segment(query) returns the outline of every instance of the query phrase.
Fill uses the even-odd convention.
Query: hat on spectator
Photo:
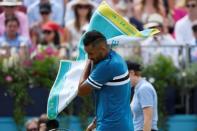
[[[95,6],[95,3],[90,0],[74,0],[76,1],[72,4],[72,8],[74,8],[78,5],[88,5],[92,8],[96,7]]]
[[[18,0],[2,0],[4,1],[0,2],[0,6],[18,6],[22,5],[22,2]]]
[[[163,21],[163,17],[157,13],[155,13],[151,15],[148,17],[147,23],[144,25],[144,28],[148,28],[155,27],[163,25],[164,19]]]
[[[59,32],[60,30],[60,33],[64,33],[64,31],[61,26],[54,22],[50,21],[46,23],[42,26],[42,30],[51,31],[58,31]]]
[[[39,9],[40,13],[51,13],[52,9],[51,11],[51,4],[49,3],[42,3],[39,5]]]

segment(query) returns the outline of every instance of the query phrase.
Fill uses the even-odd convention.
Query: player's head
[[[129,72],[130,79],[133,86],[135,86],[136,85],[138,80],[141,76],[141,72],[142,68],[140,64],[133,62],[129,61],[125,62],[127,63],[127,65]]]
[[[97,63],[103,59],[108,53],[109,49],[107,45],[106,39],[104,35],[97,31],[93,30],[94,31],[87,32],[84,37],[83,41],[84,45],[84,48],[87,53],[89,59],[93,60],[94,63]]]

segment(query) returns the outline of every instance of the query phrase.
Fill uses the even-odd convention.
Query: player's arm
[[[86,66],[82,75],[80,79],[79,85],[78,88],[78,95],[80,96],[84,96],[89,94],[92,90],[91,85],[86,82],[87,79],[90,74],[91,68],[91,61],[89,60],[87,60]]]
[[[152,114],[153,110],[152,112],[152,107],[145,107],[144,109],[143,107],[144,121],[144,126],[143,131],[151,131],[152,123]]]
[[[91,131],[96,128],[96,116],[93,120],[88,126],[86,130],[87,131]]]

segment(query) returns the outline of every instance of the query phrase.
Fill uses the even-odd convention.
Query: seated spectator
[[[185,0],[178,0],[180,1],[176,1],[174,8],[172,8],[172,13],[173,19],[175,22],[175,23],[186,15],[187,15],[187,10],[185,4]]]
[[[67,23],[66,27],[68,31],[69,37],[68,43],[70,44],[71,53],[71,57],[76,57],[77,55],[77,45],[82,35],[86,29],[86,28],[89,23],[92,13],[93,9],[93,5],[91,1],[89,0],[76,0],[72,7],[73,11],[74,9],[75,18],[74,20]]]
[[[17,6],[22,5],[22,2],[17,2],[17,0],[11,0],[13,1],[6,0],[2,0],[4,1],[0,2],[0,6],[3,6],[3,13],[0,14],[0,35],[2,35],[5,31],[5,27],[4,22],[7,16],[8,17],[13,16],[13,15],[17,17],[21,26],[18,29],[18,33],[23,36],[29,38],[29,28],[27,15],[22,12],[21,12],[17,10]]]
[[[55,1],[45,0],[39,0],[35,2],[35,3],[28,7],[28,12],[27,10],[28,17],[30,24],[31,27],[33,24],[38,22],[41,18],[40,11],[39,13],[39,8],[40,4],[47,3],[51,4],[52,13],[51,16],[51,20],[52,20],[59,24],[59,25],[63,25],[63,9],[61,5]]]
[[[191,44],[193,39],[194,39],[194,36],[192,30],[192,22],[196,20],[197,20],[197,0],[186,0],[186,6],[188,10],[188,15],[184,16],[183,18],[178,21],[177,22],[175,26],[175,36],[178,43],[181,44],[185,45],[188,44],[190,45]]]
[[[146,23],[148,19],[148,18],[151,14],[158,13],[163,17],[165,17],[166,16],[165,11],[165,9],[161,0],[141,0],[141,2],[137,5],[135,7],[136,15],[137,19],[141,21],[142,23]]]
[[[60,35],[63,30],[57,23],[49,21],[50,22],[48,22],[42,26],[43,39],[42,39],[41,43],[38,44],[35,51],[33,52],[31,57],[35,57],[37,58],[41,55],[51,56],[55,56],[61,58],[66,56],[66,52],[64,47],[61,46],[63,46],[61,42],[61,35]]]
[[[174,27],[177,21],[184,17],[186,14],[187,16],[187,12],[185,4],[185,0],[177,0],[179,1],[173,0],[166,0],[164,4],[165,6],[167,16],[168,20],[168,27],[169,31],[173,36],[175,39],[174,32]]]
[[[39,20],[36,24],[35,22],[30,29],[30,34],[32,42],[34,45],[39,43],[41,42],[42,32],[42,26],[48,22],[53,20],[50,19],[51,13],[51,4],[47,3],[43,3],[39,5],[39,12],[41,16],[40,22]]]
[[[136,14],[134,7],[136,6],[136,2],[135,4],[133,0],[129,0],[128,5],[129,9],[128,10],[129,22],[133,25],[140,31],[144,30],[143,29],[143,23],[137,19]]]
[[[191,54],[190,52],[190,58],[191,62],[197,62],[197,20],[193,22],[192,25],[192,30],[194,35],[194,39],[192,41],[192,47],[190,49]]]
[[[188,59],[189,54],[188,56],[188,52],[185,47],[185,46],[190,45],[192,45],[192,41],[195,39],[194,36],[192,29],[192,24],[196,19],[197,21],[197,0],[186,0],[186,4],[185,2],[188,12],[188,14],[178,21],[177,22],[175,26],[175,34],[176,40],[178,43],[183,45],[184,46],[184,50],[182,50],[182,59],[183,57],[182,61],[185,63],[187,63],[187,62],[189,58]]]
[[[70,0],[68,3],[67,1],[65,13],[65,17],[63,18],[65,18],[64,22],[66,26],[68,24],[66,23],[70,23],[69,22],[74,20],[75,19],[75,15],[73,9],[72,8],[74,4],[75,4],[77,0]],[[89,1],[93,6],[93,10],[97,7],[97,3],[96,3],[93,1]]]
[[[160,30],[160,34],[156,35],[157,36],[150,37],[144,41],[142,43],[141,56],[142,54],[143,61],[146,66],[146,64],[150,64],[153,62],[155,55],[156,55],[160,54],[165,56],[171,58],[174,63],[175,66],[179,67],[179,60],[178,47],[176,47],[177,45],[175,41],[169,33],[164,33],[163,22],[163,18],[161,15],[157,14],[153,14],[148,18],[148,22],[145,26],[145,28],[156,28]]]
[[[48,120],[47,115],[46,114],[42,114],[39,119],[39,131],[46,131],[47,129],[47,125],[46,124]]]
[[[8,54],[12,55],[13,50],[15,52],[13,53],[18,53],[21,59],[26,58],[27,54],[27,50],[26,50],[29,45],[29,43],[28,38],[22,36],[17,32],[19,27],[20,27],[20,24],[18,19],[14,16],[11,16],[6,18],[5,23],[6,28],[4,33],[0,38],[0,47],[8,47],[10,49],[8,53],[7,51]]]
[[[37,118],[33,118],[33,119],[28,120],[25,125],[26,129],[26,131],[39,131],[38,123],[38,119]]]

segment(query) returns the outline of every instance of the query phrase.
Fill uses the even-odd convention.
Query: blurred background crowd
[[[91,16],[101,1],[102,0],[57,0],[59,1],[51,0],[25,0],[21,1],[13,0],[1,0],[0,9],[0,48],[1,46],[0,55],[1,57],[6,58],[17,54],[21,60],[27,59],[29,58],[34,59],[40,55],[44,51],[50,52],[50,55],[54,55],[61,59],[74,59],[77,55],[77,44],[80,38],[88,26]],[[138,44],[146,48],[138,48],[133,51],[129,50],[121,55],[136,54],[142,57],[145,64],[150,63],[152,56],[156,53],[160,53],[166,56],[171,57],[175,65],[179,67],[181,62],[187,58],[188,52],[184,51],[180,51],[179,47],[189,45],[189,47],[193,46],[189,51],[189,61],[197,61],[197,52],[194,46],[197,44],[197,4],[196,0],[117,0],[106,0],[112,8],[125,18],[129,22],[135,26],[139,30],[150,28],[157,28],[161,31],[159,35],[143,41]],[[180,59],[180,52],[183,53]],[[149,50],[145,46],[150,46]]]
[[[102,1],[103,0],[21,0],[23,1],[15,0],[0,0],[0,59],[3,64],[9,64],[11,60],[20,65],[27,64],[27,60],[41,60],[47,57],[55,57],[59,59],[75,59],[77,56],[77,45],[81,37],[86,30],[90,21],[90,19],[95,10]],[[144,65],[148,65],[154,62],[154,57],[159,54],[171,59],[176,68],[182,69],[186,67],[188,64],[197,62],[197,0],[105,0],[109,5],[129,22],[141,31],[145,29],[156,28],[160,30],[159,34],[138,43],[134,43],[115,49],[118,52],[126,59],[134,59],[139,57]],[[45,122],[45,129],[48,122],[43,114],[40,118],[41,120],[33,119],[26,124],[27,131],[30,126],[35,125],[29,131],[36,129],[38,130],[39,126],[43,126],[41,121]],[[55,124],[57,126],[58,123],[53,121],[51,125]],[[77,99],[77,103],[80,103],[81,99]],[[77,110],[79,110],[79,104]]]

